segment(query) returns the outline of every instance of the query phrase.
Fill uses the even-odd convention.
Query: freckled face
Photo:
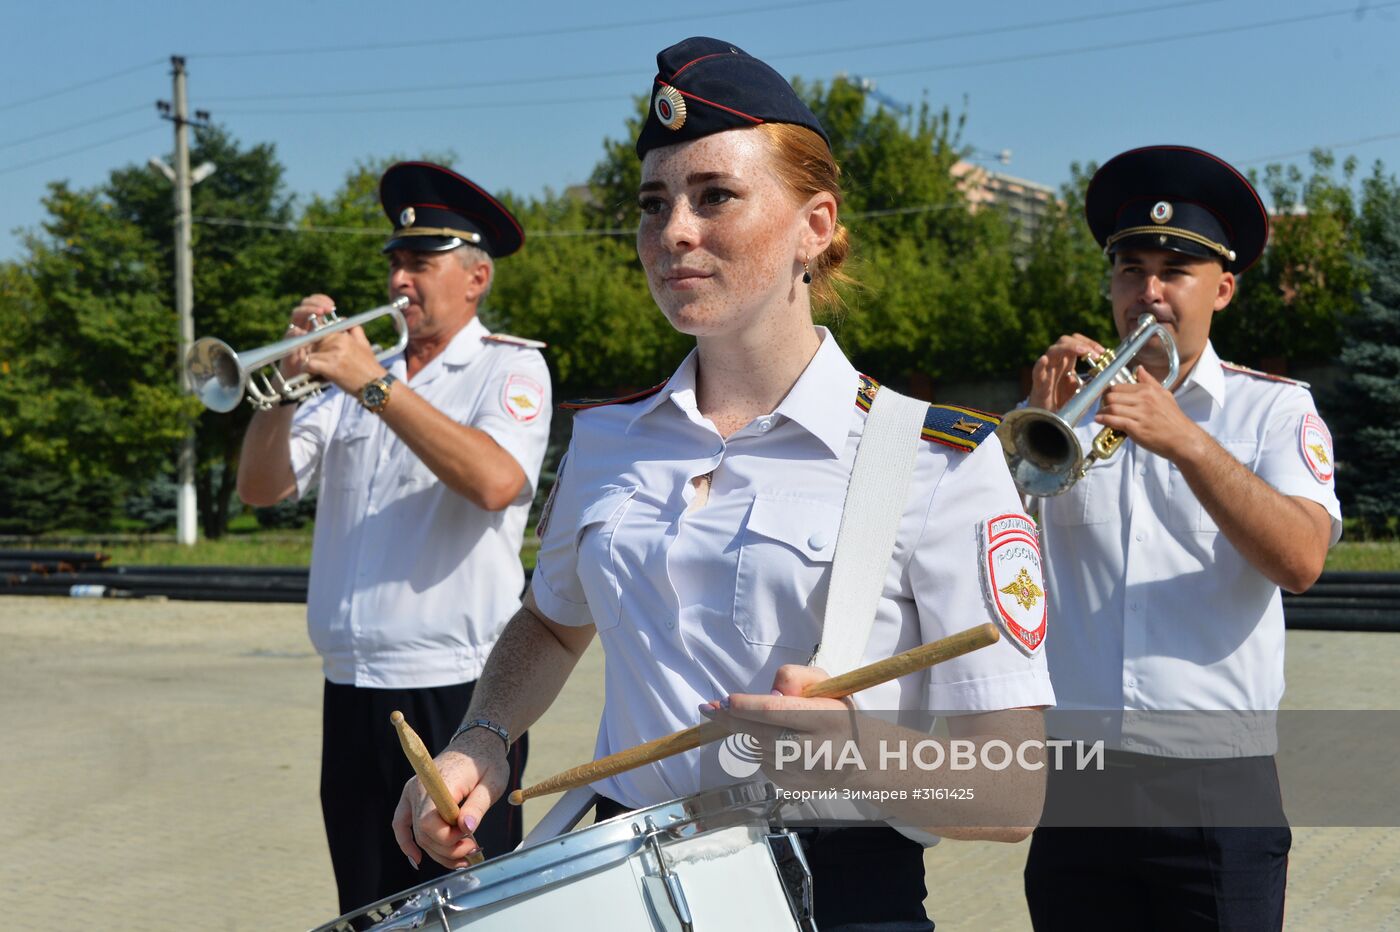
[[[731,332],[752,324],[762,308],[786,303],[792,290],[794,263],[798,257],[803,221],[797,200],[780,181],[772,169],[772,156],[764,137],[754,130],[740,128],[649,151],[643,163],[639,202],[642,213],[636,243],[653,297],[672,325],[681,332],[702,337]]]

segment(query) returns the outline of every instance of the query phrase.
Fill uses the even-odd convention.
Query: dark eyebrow
[[[639,188],[639,193],[645,193],[653,191],[663,191],[667,188],[664,183],[659,181],[652,181],[641,184]]]

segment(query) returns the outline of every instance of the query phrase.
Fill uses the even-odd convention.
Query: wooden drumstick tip
[[[522,805],[524,800],[524,795],[521,789],[517,789],[510,792],[508,800],[511,805],[518,806]]]

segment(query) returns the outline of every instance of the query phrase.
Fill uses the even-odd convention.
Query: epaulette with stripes
[[[669,380],[669,378],[652,387],[641,391],[618,397],[601,399],[581,399],[562,403],[558,406],[564,409],[576,411],[617,404],[625,404],[641,400],[654,395],[663,389]]]
[[[1310,390],[1310,383],[1303,381],[1265,372],[1234,363],[1221,360],[1220,365],[1225,369],[1261,379],[1296,385]]]
[[[969,453],[996,431],[1001,422],[998,416],[962,406],[938,404],[930,404],[921,433],[923,439]],[[868,413],[880,384],[862,373],[856,399],[856,406]]]
[[[499,333],[491,333],[480,337],[485,342],[515,346],[521,348],[541,350],[547,348],[548,344],[542,341]]]

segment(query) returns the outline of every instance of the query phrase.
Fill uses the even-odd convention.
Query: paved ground
[[[303,607],[0,597],[0,707],[6,712],[0,785],[0,928],[49,928],[252,930],[306,928],[335,917],[336,903],[317,800],[320,675],[303,630]],[[1292,929],[1400,929],[1400,831],[1385,829],[1295,829],[1287,919]],[[1288,704],[1295,708],[1399,708],[1400,634],[1296,633],[1289,635]],[[930,909],[942,931],[1028,929],[1019,885],[1025,846],[947,842],[928,851]],[[538,778],[586,759],[592,748],[602,667],[596,648],[585,659],[563,698],[533,731],[531,777]],[[537,819],[545,807],[527,805],[527,822]]]

